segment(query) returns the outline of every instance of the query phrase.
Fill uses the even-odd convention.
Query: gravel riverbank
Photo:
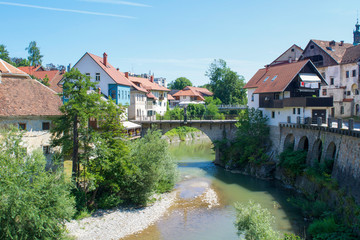
[[[67,230],[69,231],[69,235],[81,240],[88,240],[103,239],[101,240],[119,239],[128,235],[139,232],[145,229],[162,217],[170,206],[175,202],[177,193],[176,191],[170,193],[162,194],[159,200],[152,205],[147,207],[137,209],[133,208],[132,209],[126,208],[127,209],[120,208],[108,211],[104,210],[99,210],[90,217],[78,221],[74,220],[66,224]]]

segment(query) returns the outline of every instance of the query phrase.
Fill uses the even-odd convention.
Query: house
[[[165,87],[166,89],[167,87],[167,83],[166,78],[162,77],[158,77],[160,78],[154,78],[154,82],[160,85],[161,86]]]
[[[175,100],[177,105],[182,106],[186,106],[189,104],[205,104],[205,99],[204,97],[213,95],[213,93],[209,91],[209,90],[205,88],[201,88],[197,87],[188,86],[183,89],[179,91],[178,91],[172,95]]]
[[[168,93],[170,90],[154,82],[154,76],[150,76],[150,79],[136,76],[129,73],[130,72],[125,72],[125,77],[130,80],[133,85],[133,89],[131,93],[131,103],[129,107],[129,119],[132,120],[149,119],[153,119],[157,116],[155,114],[164,115],[167,109],[167,103]]]
[[[49,163],[51,159],[52,151],[50,147],[50,141],[51,135],[49,130],[51,129],[53,120],[62,115],[59,109],[62,104],[61,98],[58,96],[56,92],[42,84],[36,80],[31,78],[28,74],[20,70],[0,59],[0,127],[7,127],[12,125],[24,130],[24,141],[29,152],[35,149],[42,149]]]
[[[310,59],[315,65],[323,76],[328,85],[322,87],[321,96],[329,96],[334,98],[334,106],[331,110],[330,115],[333,117],[341,117],[360,116],[360,97],[359,93],[360,59],[360,34],[359,25],[357,22],[354,34],[354,44],[333,41],[315,40],[310,40],[303,52],[301,59]]]
[[[276,126],[282,122],[290,122],[294,123],[299,122],[303,123],[311,119],[315,123],[320,116],[323,123],[325,123],[331,107],[333,106],[333,99],[330,97],[320,97],[320,85],[326,85],[325,81],[314,65],[310,60],[302,60],[302,61],[272,65],[268,65],[264,68],[258,70],[255,74],[243,88],[247,88],[248,104],[249,107],[259,109],[269,118],[269,125]]]
[[[48,71],[43,67],[39,65],[37,66],[31,66],[19,67],[20,70],[28,74],[37,79],[39,79],[43,80],[47,77],[48,79],[49,87],[58,93],[62,93],[62,88],[60,84],[61,79],[63,78],[63,74],[65,73],[65,70],[60,71],[58,70],[50,70]]]
[[[103,54],[103,58],[90,53],[86,52],[74,66],[76,68],[82,73],[90,77],[92,81],[97,83],[96,88],[100,88],[102,94],[111,99],[115,100],[116,104],[120,104],[124,106],[130,104],[130,93],[132,84],[118,68],[114,68],[108,61],[106,52]]]
[[[297,62],[301,56],[304,50],[295,44],[294,44],[270,64],[270,66],[273,65],[285,63]]]

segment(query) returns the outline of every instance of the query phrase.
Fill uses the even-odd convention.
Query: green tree
[[[213,91],[215,98],[219,98],[223,104],[247,104],[247,99],[246,92],[243,88],[245,85],[245,81],[244,77],[231,70],[227,65],[225,61],[221,59],[219,59],[210,64],[210,66],[205,75],[209,77],[210,81],[211,90]]]
[[[87,149],[89,143],[88,139],[91,139],[91,130],[88,126],[88,122],[90,118],[96,118],[101,110],[99,107],[100,95],[95,92],[87,92],[91,89],[95,88],[95,83],[90,81],[90,77],[81,74],[79,70],[73,69],[64,75],[63,82],[63,92],[61,96],[69,100],[59,109],[63,114],[60,118],[54,121],[55,126],[52,130],[53,136],[53,146],[60,146],[61,150],[62,156],[66,157],[71,155],[73,165],[72,172],[73,178],[77,183],[80,179],[79,150],[80,148]]]
[[[169,84],[169,88],[172,89],[174,89],[181,90],[187,86],[192,86],[192,82],[188,79],[185,77],[180,77],[178,78],[174,81]]]
[[[9,52],[7,50],[5,45],[1,44],[0,45],[0,59],[1,59],[9,63],[11,63],[11,60],[9,56]]]
[[[15,67],[30,66],[30,62],[27,59],[14,57],[13,59],[12,57],[11,61],[14,63]]]
[[[31,66],[35,66],[43,64],[42,63],[42,57],[44,57],[40,54],[40,50],[37,46],[37,45],[36,41],[31,41],[29,45],[25,50],[27,50],[29,55],[28,59],[30,63]]]
[[[28,154],[23,147],[22,137],[20,133],[14,130],[5,132],[1,132],[0,147],[0,190],[1,194],[0,199],[0,239],[59,239],[64,232],[64,228],[65,220],[69,221],[74,213],[74,200],[69,195],[69,185],[65,182],[61,167],[54,171],[45,171],[46,161],[41,151],[35,151]]]

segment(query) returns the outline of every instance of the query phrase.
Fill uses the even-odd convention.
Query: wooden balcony
[[[287,98],[279,100],[269,99],[270,100],[265,99],[261,99],[259,103],[259,107],[262,108],[274,108],[295,107],[332,107],[333,105],[333,98],[331,97],[295,97],[291,98]]]

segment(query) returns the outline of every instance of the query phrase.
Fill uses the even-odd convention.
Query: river
[[[236,215],[234,204],[235,202],[246,203],[250,200],[257,203],[268,209],[275,218],[274,228],[283,233],[300,233],[303,225],[303,221],[300,212],[286,200],[292,196],[292,191],[282,187],[279,183],[272,181],[264,181],[249,176],[245,176],[227,171],[220,167],[214,165],[212,162],[215,156],[212,148],[212,144],[208,141],[198,141],[194,142],[182,142],[178,144],[172,144],[170,148],[172,155],[177,159],[180,176],[176,188],[179,192],[179,199],[176,203],[161,220],[141,233],[127,237],[126,240],[139,239],[190,240],[210,240],[227,239],[225,240],[239,239],[234,223]],[[209,186],[217,196],[216,204],[206,204],[200,199],[194,199],[194,196],[201,194],[204,189]]]

